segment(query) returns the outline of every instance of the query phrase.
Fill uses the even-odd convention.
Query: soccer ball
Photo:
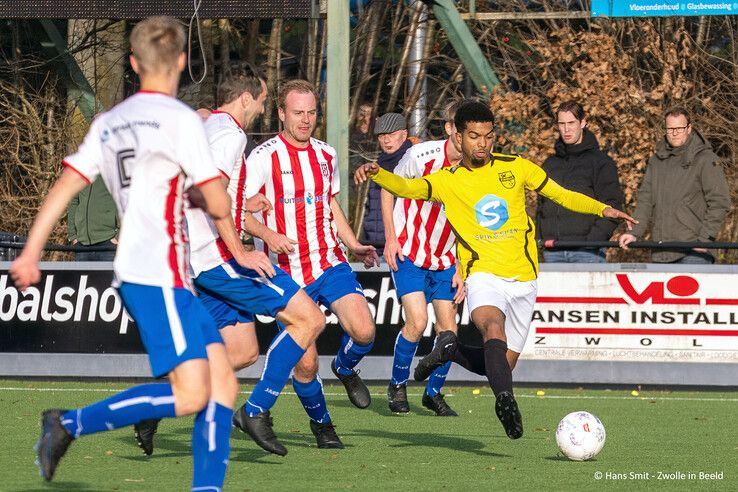
[[[600,452],[604,445],[606,437],[605,429],[601,421],[597,417],[590,413],[585,411],[577,411],[566,415],[560,422],[556,431],[556,441],[559,448],[563,454],[571,460],[580,461],[588,460],[593,458]]]

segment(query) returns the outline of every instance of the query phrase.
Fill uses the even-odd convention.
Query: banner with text
[[[731,0],[705,0],[688,2],[681,0],[592,0],[592,17],[639,17],[662,16],[695,16],[718,15],[738,15],[738,2]]]
[[[522,358],[538,360],[653,361],[738,363],[738,285],[733,274],[698,274],[639,272],[543,272],[539,276],[539,291],[530,331]],[[40,283],[22,293],[15,289],[6,271],[0,271],[0,352],[73,353],[139,353],[143,351],[135,324],[127,314],[115,289],[110,286],[112,272],[108,270],[87,271],[63,268],[46,268]],[[388,271],[365,271],[359,267],[357,274],[377,325],[377,335],[372,355],[391,355],[396,335],[402,325],[402,310]],[[335,316],[328,313],[326,330],[319,340],[318,349],[323,356],[335,353],[340,342],[341,329]],[[460,337],[465,343],[481,345],[481,338],[471,323],[464,305],[459,311]],[[271,318],[257,317],[260,327],[257,332],[263,354],[277,330]],[[417,353],[421,354],[430,349],[434,314],[429,305],[429,324]]]

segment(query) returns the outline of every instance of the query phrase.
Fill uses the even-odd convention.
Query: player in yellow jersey
[[[457,260],[465,286],[471,318],[480,331],[484,342],[482,362],[467,360],[468,351],[457,350],[456,336],[451,332],[441,332],[432,352],[421,361],[415,371],[415,378],[421,380],[437,367],[450,359],[468,368],[485,374],[496,397],[496,412],[509,438],[516,439],[523,435],[522,419],[512,391],[512,371],[525,344],[536,298],[538,270],[534,223],[525,210],[525,189],[533,190],[572,211],[625,220],[629,228],[636,222],[632,217],[584,195],[563,188],[548,178],[544,170],[520,156],[490,153],[494,142],[494,117],[490,109],[482,102],[470,101],[460,107],[455,116],[456,137],[463,154],[462,163],[419,179],[406,179],[383,170],[373,163],[362,166],[355,172],[355,181],[362,182],[369,178],[386,190],[399,197],[441,202],[457,239]]]

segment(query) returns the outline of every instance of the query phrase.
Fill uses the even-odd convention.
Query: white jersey
[[[311,138],[308,146],[303,149],[295,147],[284,140],[280,134],[255,148],[247,159],[246,197],[250,197],[259,192],[263,193],[274,205],[274,210],[268,214],[253,214],[257,219],[271,229],[296,241],[294,252],[289,254],[273,254],[262,240],[255,238],[255,247],[266,253],[301,286],[310,285],[326,270],[347,260],[337,240],[337,228],[330,206],[330,200],[341,190],[335,149],[321,141]]]
[[[64,165],[74,170],[89,182],[101,175],[117,206],[122,222],[114,266],[116,284],[123,282],[165,287],[190,287],[188,276],[189,264],[189,252],[184,213],[183,191],[191,184],[200,185],[211,180],[220,178],[220,174],[213,165],[201,119],[192,109],[176,99],[161,93],[141,91],[111,109],[97,116],[78,151],[64,159]]]
[[[454,246],[456,239],[448,222],[442,205],[435,202],[397,198],[394,206],[393,217],[396,234],[404,255],[420,268],[432,270],[445,270],[455,264]],[[430,141],[417,144],[408,149],[394,170],[395,174],[407,178],[418,178],[428,175],[451,165],[446,154],[446,145],[452,144],[447,140],[441,141]]]
[[[238,121],[229,114],[215,110],[209,117],[204,125],[214,163],[228,183],[228,191],[231,199],[232,213],[238,234],[242,235],[244,216],[244,187],[246,170],[244,153],[247,142],[247,137]],[[216,226],[207,214],[199,209],[187,209],[186,214],[191,245],[191,263],[195,278],[202,272],[216,267],[232,258],[231,254],[217,232]]]

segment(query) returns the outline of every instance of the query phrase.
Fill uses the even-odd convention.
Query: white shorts
[[[493,306],[501,310],[505,317],[505,332],[509,349],[518,353],[522,352],[528,334],[537,295],[537,280],[525,281],[521,282],[513,279],[506,279],[487,272],[475,272],[465,280],[465,286],[468,310],[471,314],[476,308],[483,306]]]

